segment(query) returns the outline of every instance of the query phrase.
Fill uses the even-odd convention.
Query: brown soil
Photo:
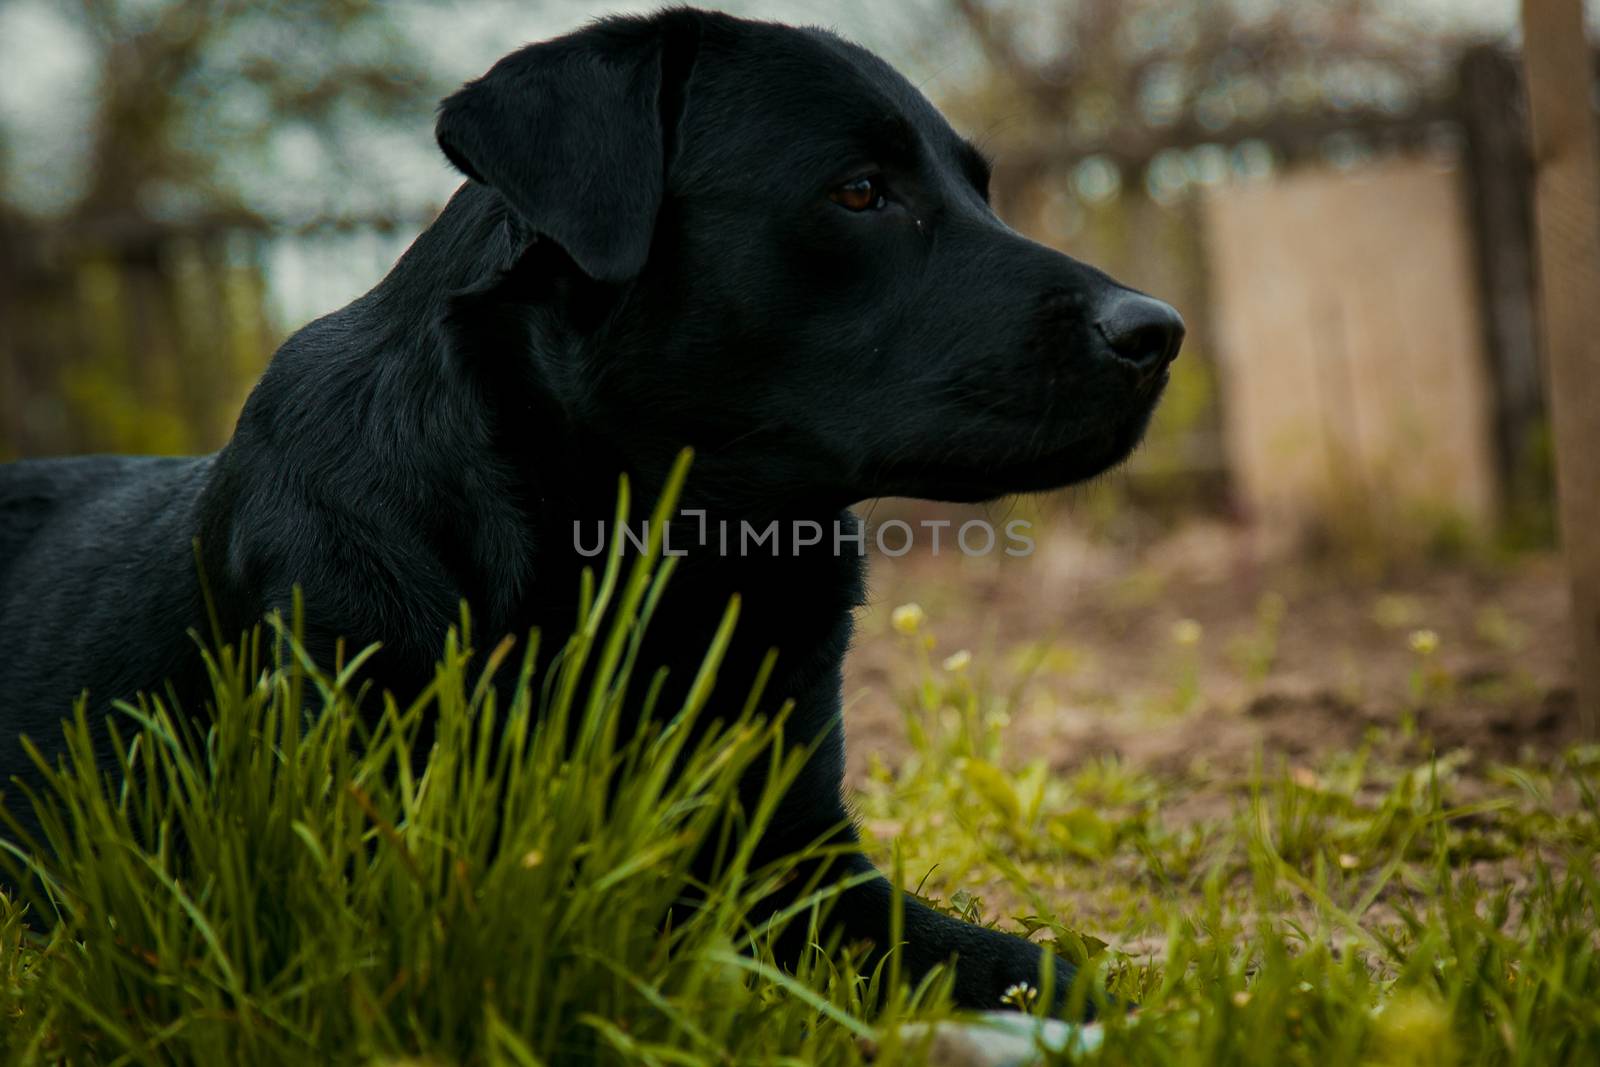
[[[1111,755],[1170,781],[1161,816],[1169,827],[1224,819],[1237,808],[1255,767],[1313,778],[1323,757],[1360,746],[1377,728],[1414,724],[1414,731],[1384,729],[1378,755],[1403,762],[1464,750],[1468,767],[1549,756],[1581,736],[1568,681],[1571,660],[1565,592],[1557,559],[1540,555],[1511,562],[1395,567],[1380,579],[1337,566],[1267,557],[1247,531],[1223,525],[1196,525],[1141,547],[1107,547],[1062,524],[1027,558],[902,557],[873,560],[872,602],[863,612],[845,683],[851,774],[859,783],[873,755],[892,766],[907,752],[902,707],[922,660],[914,643],[890,625],[894,607],[915,601],[926,611],[931,670],[957,650],[969,650],[979,692],[993,693],[1007,715],[1006,758],[1019,764],[1042,758],[1059,772]],[[1162,937],[1136,933],[1100,894],[1062,885],[1050,891],[1061,911],[1136,956],[1159,953]],[[1003,918],[1028,908],[999,875],[962,886],[985,900],[987,914]],[[1141,877],[1137,858],[1119,857],[1107,864],[1108,877],[1131,881]],[[1279,622],[1262,622],[1262,598],[1282,597]],[[1420,630],[1436,635],[1437,649],[1426,657],[1413,645]]]
[[[1109,754],[1155,770],[1235,776],[1261,755],[1296,762],[1358,744],[1371,726],[1399,724],[1407,714],[1439,751],[1466,747],[1476,759],[1506,760],[1552,751],[1579,736],[1568,681],[1571,657],[1559,561],[1543,555],[1505,563],[1397,568],[1380,579],[1354,576],[1350,568],[1271,560],[1244,529],[1220,524],[1193,525],[1140,548],[1092,542],[1065,523],[1053,525],[1030,558],[910,555],[872,560],[872,603],[863,612],[845,683],[852,773],[859,776],[873,753],[893,765],[905,746],[899,701],[918,660],[913,645],[889,625],[893,607],[914,600],[926,610],[935,669],[951,652],[971,650],[974,670],[988,692],[1012,693],[1007,749],[1015,755],[1046,758],[1060,770]],[[1437,652],[1425,657],[1413,645],[1418,630],[1437,635]],[[1281,597],[1281,622],[1262,622],[1263,598]]]

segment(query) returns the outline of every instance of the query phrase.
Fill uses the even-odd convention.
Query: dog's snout
[[[1166,303],[1138,293],[1122,292],[1112,299],[1096,320],[1096,325],[1115,357],[1133,365],[1146,378],[1158,375],[1177,355],[1185,335],[1185,325],[1179,313]]]

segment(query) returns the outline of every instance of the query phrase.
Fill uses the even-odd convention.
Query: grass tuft
[[[34,805],[44,837],[0,845],[23,899],[0,898],[0,1051],[12,1063],[843,1064],[926,1063],[933,1030],[896,1024],[948,1018],[948,976],[906,988],[896,953],[864,972],[860,947],[827,943],[816,932],[836,889],[804,885],[794,905],[757,929],[745,919],[754,903],[795,872],[794,862],[756,870],[749,850],[804,755],[784,748],[784,710],[762,717],[759,691],[736,722],[700,721],[738,606],[733,603],[682,707],[651,707],[640,730],[623,713],[626,693],[662,691],[637,661],[640,634],[672,570],[656,546],[626,566],[615,552],[584,586],[582,625],[545,663],[536,642],[477,649],[466,617],[446,643],[432,686],[406,707],[362,693],[361,655],[323,669],[305,657],[294,620],[210,656],[211,711],[197,719],[150,697],[110,717],[114,769],[100,771],[88,713],[80,706]],[[1022,687],[998,684],[966,650],[939,657],[928,612],[907,605],[892,621],[905,646],[903,759],[876,763],[856,798],[870,849],[900,885],[973,922],[1007,922],[1085,967],[1137,1013],[1109,1015],[1072,1053],[1081,1062],[1112,1064],[1590,1064],[1600,1057],[1600,749],[1588,745],[1502,765],[1469,751],[1435,751],[1415,720],[1371,731],[1362,745],[1284,764],[1262,755],[1250,771],[1155,768],[1106,756],[1064,766],[1016,756]],[[1263,679],[1274,670],[1281,608],[1265,601],[1246,665]],[[1415,642],[1418,700],[1451,701],[1426,639]],[[780,968],[769,947],[785,924],[803,924],[812,947],[794,969]],[[1207,644],[1186,629],[1173,691],[1193,689]],[[734,785],[754,767],[767,784],[748,809]],[[1416,631],[1416,620],[1395,610],[1397,632]],[[1018,1007],[1049,1000],[1017,988]]]
[[[655,543],[626,569],[616,547],[598,581],[586,582],[583,624],[542,672],[536,642],[477,650],[466,614],[447,640],[431,686],[411,704],[360,702],[360,655],[326,670],[306,657],[295,624],[275,621],[275,634],[209,653],[211,711],[195,719],[154,696],[120,707],[108,722],[116,767],[97,769],[97,730],[81,704],[66,726],[67,749],[30,802],[41,819],[43,840],[16,839],[4,845],[14,884],[27,886],[26,900],[0,904],[0,1046],[12,1062],[137,1063],[433,1062],[498,1064],[613,1063],[855,1062],[882,976],[858,973],[853,952],[818,943],[792,974],[774,964],[769,945],[785,923],[815,923],[833,895],[826,886],[758,930],[745,917],[795,866],[753,869],[751,849],[805,755],[783,746],[784,714],[757,716],[758,693],[737,722],[699,721],[739,606],[733,602],[683,707],[654,707],[637,731],[624,713],[641,632],[672,568]],[[885,997],[891,1014],[939,1001],[937,985],[915,998],[902,988]],[[757,767],[765,784],[750,809],[740,807],[736,783]],[[683,466],[655,516],[671,507]],[[490,684],[512,671],[515,685]]]

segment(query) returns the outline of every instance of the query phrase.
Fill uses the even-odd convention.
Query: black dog
[[[732,593],[746,609],[720,675],[724,706],[737,711],[768,648],[781,650],[768,695],[794,699],[793,740],[819,745],[762,850],[780,856],[844,823],[840,673],[863,583],[847,505],[885,494],[970,502],[1079,482],[1121,461],[1140,438],[1183,336],[1176,312],[1006,228],[988,206],[988,164],[911,85],[875,56],[830,34],[681,9],[646,18],[616,18],[512,54],[442,104],[436,138],[469,180],[374,291],[298,332],[276,354],[221,453],[193,459],[95,458],[25,462],[0,469],[1,775],[33,776],[14,738],[23,732],[48,749],[81,686],[97,706],[169,683],[199,706],[193,627],[206,631],[192,544],[196,537],[227,634],[240,632],[303,588],[313,653],[382,641],[374,676],[397,693],[422,687],[463,598],[487,636],[542,628],[549,648],[572,628],[582,566],[573,531],[610,517],[619,470],[648,502],[683,445],[697,449],[683,504],[713,523],[815,522],[830,533],[813,546],[689,552],[659,607],[640,663],[674,667],[661,707],[682,694]],[[1040,951],[1024,940],[959,922],[912,903],[905,914],[906,961],[914,973],[956,957],[958,1001],[993,1008],[1011,983],[1038,981]],[[846,895],[833,916],[848,940],[887,943],[891,890],[881,878]]]

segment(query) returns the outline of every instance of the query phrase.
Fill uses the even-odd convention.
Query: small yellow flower
[[[1238,990],[1232,996],[1233,1003],[1236,1007],[1243,1008],[1248,1004],[1252,998],[1251,992],[1243,990]]]
[[[891,615],[891,622],[895,630],[904,635],[909,636],[915,635],[927,618],[921,606],[913,602],[902,605],[894,609]]]
[[[1185,647],[1193,647],[1199,643],[1203,635],[1203,627],[1198,621],[1188,618],[1180,620],[1173,625],[1172,632],[1172,638],[1179,645]]]
[[[521,860],[521,865],[526,869],[532,869],[542,864],[544,858],[541,850],[537,849],[532,849],[525,854]]]
[[[1431,656],[1438,649],[1440,642],[1439,634],[1430,629],[1420,629],[1412,632],[1409,637],[1409,644],[1412,650],[1422,656]]]
[[[962,649],[948,656],[943,662],[943,669],[950,673],[960,673],[965,671],[970,665],[972,657],[968,650]]]
[[[1338,857],[1338,864],[1341,869],[1348,870],[1354,870],[1360,866],[1360,860],[1358,856],[1348,853],[1341,853]]]

